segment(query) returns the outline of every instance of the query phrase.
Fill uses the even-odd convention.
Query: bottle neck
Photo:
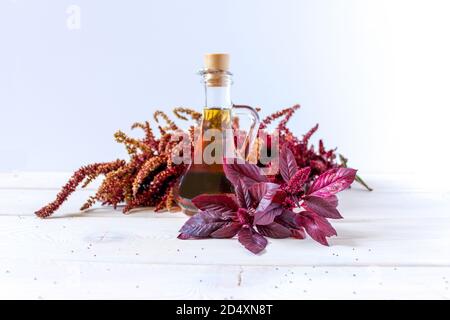
[[[219,87],[210,87],[205,84],[205,106],[208,108],[232,108],[231,95],[231,86]]]
[[[231,94],[231,86],[232,84],[231,73],[227,72],[213,71],[205,71],[202,73],[205,91],[205,108],[218,108],[223,109],[232,107]]]

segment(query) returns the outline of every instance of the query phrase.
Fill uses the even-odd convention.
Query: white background
[[[319,121],[320,127],[315,139],[323,137],[328,147],[338,147],[362,173],[389,173],[394,172],[435,174],[446,169],[448,161],[450,64],[450,1],[382,1],[322,0],[318,1],[204,0],[177,1],[35,0],[0,0],[0,171],[71,171],[83,164],[126,156],[122,147],[114,142],[112,135],[117,128],[127,130],[132,122],[150,119],[154,110],[183,106],[202,107],[203,93],[196,71],[202,67],[202,55],[207,52],[229,52],[232,56],[232,70],[235,75],[233,102],[263,107],[263,115],[298,102],[303,105],[290,124],[295,133],[302,134]],[[69,5],[80,7],[80,29],[68,28]]]

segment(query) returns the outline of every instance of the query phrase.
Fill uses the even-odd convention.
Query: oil
[[[227,149],[232,147],[226,144],[233,143],[234,139],[227,136],[231,131],[231,110],[218,108],[205,108],[203,111],[203,118],[201,126],[201,131],[195,143],[194,152],[194,158],[187,171],[183,177],[176,191],[178,203],[183,209],[186,214],[191,215],[198,211],[191,201],[194,197],[203,194],[220,194],[233,193],[233,186],[226,177],[223,170],[222,159]]]

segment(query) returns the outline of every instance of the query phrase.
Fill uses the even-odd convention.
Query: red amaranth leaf
[[[255,201],[258,205],[255,212],[263,212],[270,206],[280,187],[280,185],[273,183],[256,183],[249,189],[250,193]]]
[[[298,168],[295,157],[291,150],[286,146],[283,146],[280,153],[279,162],[280,173],[285,182],[288,183],[296,173],[298,170]]]
[[[199,237],[193,236],[188,234],[180,233],[177,238],[181,240],[193,240],[204,239],[208,237]]]
[[[262,175],[259,167],[254,164],[246,163],[241,164],[236,161],[240,161],[236,159],[225,159],[225,163],[223,164],[223,168],[226,176],[230,182],[235,186],[238,182],[240,178],[246,187],[249,188],[255,183],[260,182],[267,182],[268,180],[266,176]]]
[[[308,211],[303,211],[298,214],[296,219],[297,225],[304,227],[307,233],[316,241],[323,245],[328,246],[327,237],[333,236],[337,235],[336,231],[327,220],[312,212]]]
[[[307,196],[303,198],[302,207],[308,210],[316,213],[321,216],[325,218],[336,219],[341,219],[343,218],[340,214],[336,207],[332,202],[326,200],[326,198],[322,198],[315,196]]]
[[[257,228],[258,232],[262,235],[267,237],[280,239],[285,238],[287,238],[291,236],[291,232],[289,228],[285,227],[282,225],[275,222],[273,222],[267,225],[258,225]]]
[[[262,211],[256,211],[254,217],[254,224],[257,225],[267,225],[272,223],[276,217],[282,214],[284,209],[279,205],[274,203],[269,205],[269,207]]]
[[[293,238],[300,239],[304,239],[306,236],[305,231],[302,227],[301,229],[291,229],[291,235]]]
[[[249,191],[245,186],[241,179],[239,179],[237,184],[235,186],[235,192],[237,200],[239,207],[244,208],[250,208],[252,204],[252,200]]]
[[[243,227],[239,232],[238,235],[238,239],[241,244],[247,249],[252,252],[252,253],[257,254],[264,250],[268,243],[267,239],[255,231],[251,228],[247,227]]]
[[[306,194],[321,197],[328,197],[337,193],[349,187],[354,180],[357,170],[352,169],[348,168],[333,168],[320,175],[313,183]]]
[[[191,236],[198,237],[208,237],[211,233],[225,225],[228,220],[223,218],[221,214],[216,212],[202,211],[191,217],[180,229],[180,233]]]
[[[210,237],[215,238],[231,238],[235,236],[243,226],[240,223],[236,222],[227,222],[220,228],[211,233]]]
[[[284,209],[282,213],[278,216],[276,217],[275,222],[279,223],[286,227],[291,228],[297,228],[299,227],[296,222],[297,214],[293,212],[290,210]]]
[[[236,214],[239,222],[243,225],[251,225],[252,223],[252,218],[249,214],[247,210],[248,209],[240,208],[239,207]]]
[[[206,194],[196,196],[196,197],[192,199],[192,203],[199,209],[203,211],[214,212],[222,214],[230,214],[231,212],[235,212],[238,208],[238,206],[233,198],[227,195],[219,194],[210,195]]]
[[[338,205],[338,197],[336,195],[332,195],[332,196],[321,198],[324,200],[325,200],[331,205],[335,207],[339,206]]]

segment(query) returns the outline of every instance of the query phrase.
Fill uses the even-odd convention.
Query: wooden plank
[[[359,189],[347,190],[339,194],[340,203],[339,208],[346,219],[347,218],[376,219],[393,216],[406,219],[417,216],[428,217],[448,217],[450,210],[450,193],[443,193],[437,192],[431,193],[413,192],[395,193],[383,192],[378,190],[371,192],[364,191]],[[49,202],[55,200],[56,190],[11,189],[0,189],[0,215],[33,215],[33,212]],[[54,216],[67,216],[79,214],[79,209],[89,196],[96,192],[89,190],[78,190],[67,200]],[[121,214],[121,209],[115,210],[109,207],[105,207],[100,210],[94,210],[88,215],[100,216],[123,217]],[[96,208],[101,207],[97,205]]]
[[[71,172],[0,172],[0,189],[58,189],[66,183],[71,176]],[[94,181],[90,189],[94,188],[98,185],[98,181]]]
[[[372,220],[367,219],[351,218],[334,222],[339,235],[330,240],[331,247],[322,246],[309,239],[304,240],[286,239],[270,239],[266,253],[256,257],[241,247],[237,240],[196,240],[184,241],[176,239],[179,229],[187,218],[165,214],[142,214],[123,218],[95,217],[86,218],[82,217],[58,218],[43,220],[32,217],[0,216],[0,258],[7,259],[17,258],[26,259],[33,257],[41,259],[94,261],[105,262],[153,264],[241,265],[267,265],[300,266],[324,265],[329,266],[450,266],[450,253],[448,249],[450,242],[450,222],[448,218],[436,218],[412,217],[408,219],[400,219],[384,215]]]
[[[0,298],[168,298],[259,299],[276,298],[295,299],[321,298],[325,299],[412,298],[449,299],[448,280],[450,276],[450,233],[450,194],[445,190],[410,188],[398,179],[374,179],[376,191],[370,193],[354,188],[340,194],[340,209],[345,216],[345,220],[333,221],[340,236],[330,239],[331,247],[323,247],[309,239],[300,241],[292,239],[277,240],[271,239],[267,250],[261,256],[254,256],[241,247],[237,240],[215,240],[181,241],[176,238],[178,230],[187,218],[181,213],[155,213],[149,209],[141,209],[128,216],[107,207],[80,213],[77,209],[94,190],[82,190],[74,194],[53,218],[45,220],[35,218],[32,212],[54,198],[57,189],[55,183],[64,183],[66,175],[26,174],[0,174]]]
[[[450,299],[450,294],[448,280],[450,276],[450,268],[396,267],[275,267],[253,266],[192,266],[138,264],[126,263],[100,263],[80,261],[74,262],[21,260],[17,259],[4,261],[0,258],[0,299],[418,299]]]

